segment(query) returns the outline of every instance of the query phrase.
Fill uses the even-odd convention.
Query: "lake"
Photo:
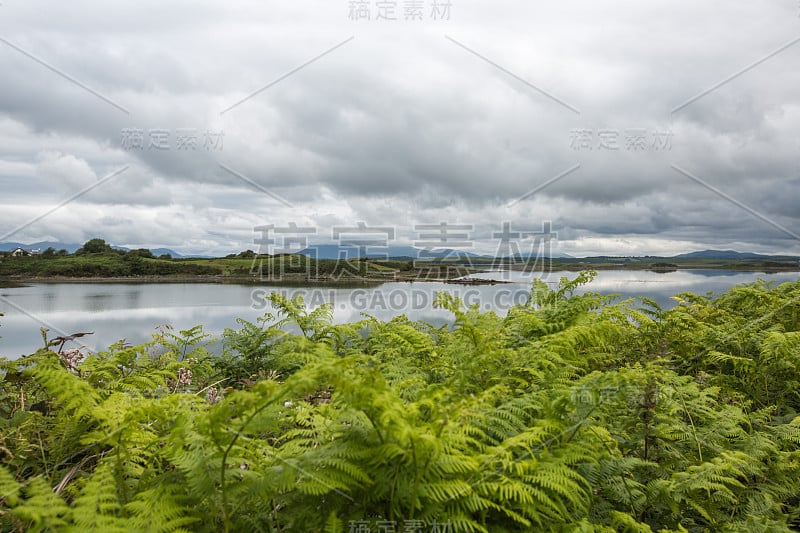
[[[511,281],[507,284],[468,286],[434,282],[388,283],[368,288],[336,287],[309,288],[200,283],[196,284],[74,283],[60,284],[38,283],[16,288],[0,288],[0,332],[0,356],[14,358],[34,351],[42,345],[40,327],[49,327],[51,336],[94,331],[79,341],[92,351],[104,348],[120,339],[135,344],[147,341],[158,326],[170,324],[177,330],[203,324],[207,332],[218,335],[227,327],[235,328],[237,316],[252,321],[271,309],[263,297],[274,291],[289,297],[301,294],[310,306],[333,303],[335,323],[359,321],[363,312],[384,320],[400,314],[439,325],[449,321],[450,313],[431,307],[435,294],[440,291],[452,293],[470,303],[478,303],[482,309],[504,315],[510,306],[524,302],[529,294],[532,274],[517,272],[491,272],[470,276],[477,278]],[[627,297],[646,296],[667,307],[675,304],[671,296],[682,292],[719,293],[734,285],[751,282],[761,278],[781,282],[798,280],[798,273],[759,273],[711,270],[693,270],[662,273],[646,271],[600,271],[588,290]],[[576,277],[576,272],[555,272],[542,279],[554,287],[561,276]]]

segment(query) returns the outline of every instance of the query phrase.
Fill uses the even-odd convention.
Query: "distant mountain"
[[[432,258],[437,259],[462,257],[492,259],[494,255],[483,255],[467,251],[441,248],[430,251],[411,246],[388,246],[386,247],[367,247],[366,257],[378,259],[387,258],[410,260],[424,258]],[[800,259],[800,257],[784,255],[768,255],[730,250],[704,250],[681,254],[669,257],[645,256],[644,259],[697,259],[791,261]],[[355,246],[342,246],[335,244],[321,244],[308,247],[295,253],[321,259],[353,259],[361,257],[361,250]],[[70,254],[81,248],[83,244],[42,241],[29,244],[14,242],[0,242],[0,251],[9,251],[16,248],[45,250],[50,247],[56,250],[66,249]],[[168,253],[172,258],[209,258],[214,256],[192,254],[184,255],[167,248],[154,248],[149,250],[157,257]],[[579,259],[571,255],[555,251],[550,257],[556,259]],[[529,260],[536,258],[532,254],[518,254],[513,257],[519,260]],[[620,256],[601,256],[583,259],[624,259]],[[112,246],[115,250],[130,251],[128,247]]]
[[[167,254],[174,258],[207,258],[211,256],[190,255],[186,256],[180,254],[170,249],[166,248],[151,248],[150,251],[155,257],[159,257],[161,255]],[[112,246],[113,249],[122,251],[127,252],[133,250],[130,248],[119,246]]]
[[[575,257],[565,253],[558,252],[552,253],[546,257],[554,258],[575,259]],[[518,254],[514,256],[519,259],[534,259],[538,257],[544,257],[538,255],[532,254],[522,255]]]
[[[164,248],[155,248],[150,250],[153,255],[157,257],[161,255],[167,254],[174,258],[182,258],[187,257],[180,254],[170,249]]]
[[[397,258],[408,259],[431,258],[460,257],[485,257],[474,253],[461,250],[439,249],[428,251],[410,246],[389,246],[385,247],[367,247],[364,257],[371,258]],[[354,259],[362,257],[361,249],[354,246],[342,246],[335,244],[322,244],[311,246],[295,253],[321,259]]]
[[[673,258],[694,259],[727,259],[731,260],[752,259],[768,259],[774,256],[745,252],[740,252],[732,250],[703,250],[677,255]]]
[[[428,251],[421,248],[410,246],[403,246],[375,247],[367,247],[365,256],[369,258],[420,259],[432,258],[437,259],[462,257],[463,258],[471,258],[492,259],[494,255],[483,255],[467,251],[441,248]],[[335,244],[321,244],[308,247],[295,253],[321,259],[353,259],[361,257],[361,250],[354,246],[342,246]],[[562,253],[553,253],[552,258],[571,258],[573,257]],[[534,256],[517,255],[516,259],[530,259]]]

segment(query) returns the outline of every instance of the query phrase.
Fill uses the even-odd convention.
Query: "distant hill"
[[[552,258],[571,259],[575,259],[575,257],[571,255],[564,253],[557,252],[555,253],[551,253],[548,257]],[[520,254],[513,256],[518,259],[534,259],[538,257],[543,257],[532,254],[526,254],[528,255]]]
[[[494,255],[484,255],[462,250],[439,248],[429,251],[411,246],[399,246],[375,247],[367,247],[365,256],[369,258],[387,258],[411,260],[415,259],[432,258],[436,259],[460,257],[467,258],[493,259]],[[335,244],[321,244],[308,247],[295,253],[321,259],[353,259],[361,257],[361,250],[354,246],[342,246]],[[555,253],[551,255],[556,258],[573,258],[567,254]],[[517,256],[518,259],[529,258],[529,256]]]
[[[174,258],[183,258],[189,256],[184,256],[170,249],[164,248],[154,248],[150,249],[151,253],[157,257],[161,255],[167,254]],[[193,257],[195,256],[190,256]]]
[[[494,255],[483,255],[467,251],[441,248],[430,251],[411,246],[389,246],[385,247],[367,247],[366,257],[378,259],[383,258],[410,260],[425,258],[433,258],[438,259],[464,257],[486,259],[492,259]],[[646,256],[642,259],[664,260],[675,259],[699,259],[751,261],[755,260],[770,261],[789,261],[800,260],[799,256],[779,255],[768,255],[730,250],[701,250],[668,257],[654,256]],[[335,244],[321,244],[308,247],[295,253],[321,259],[353,259],[361,257],[361,250],[355,246],[342,246]],[[70,254],[81,248],[83,244],[42,241],[34,243],[4,242],[0,243],[0,251],[9,251],[17,248],[46,250],[49,246],[57,250],[66,249]],[[184,255],[167,248],[154,248],[149,250],[157,257],[168,253],[172,258],[209,258],[214,256],[192,254]],[[603,256],[584,258],[577,258],[566,253],[555,252],[550,255],[555,259],[625,259],[620,256]],[[529,254],[516,254],[515,259],[532,259],[536,257]],[[115,250],[130,251],[128,247],[112,246]]]
[[[740,252],[732,250],[703,250],[677,255],[673,258],[692,259],[725,259],[732,260],[755,259],[773,259],[778,257],[785,258],[792,258],[792,256],[776,256],[759,254],[747,252]]]
[[[437,249],[423,254],[423,250],[410,246],[388,246],[386,247],[367,247],[366,252],[363,256],[369,258],[398,258],[407,259],[457,257],[483,257],[478,254],[461,250]],[[360,248],[353,246],[342,246],[335,244],[321,244],[308,247],[296,253],[319,259],[353,259],[362,257],[362,252]]]

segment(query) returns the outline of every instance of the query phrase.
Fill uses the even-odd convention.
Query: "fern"
[[[208,353],[209,338],[200,326],[177,332],[166,326],[140,347],[120,342],[75,364],[65,364],[57,340],[44,339],[47,348],[14,362],[2,362],[0,440],[0,531],[349,531],[350,524],[413,521],[430,529],[447,521],[453,531],[788,531],[800,528],[800,332],[800,282],[775,285],[760,282],[732,289],[721,296],[682,294],[676,307],[666,310],[643,298],[613,303],[613,297],[578,290],[594,276],[589,271],[552,289],[540,281],[533,284],[530,301],[501,317],[442,294],[436,304],[452,313],[453,323],[439,328],[400,316],[385,323],[368,316],[353,324],[333,325],[329,306],[307,311],[301,299],[271,298],[275,312],[224,333],[220,357]]]

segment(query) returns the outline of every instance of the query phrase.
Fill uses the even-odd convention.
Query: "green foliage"
[[[141,249],[131,250],[126,253],[127,257],[140,257],[144,258],[155,259],[155,257],[149,249]]]
[[[211,276],[230,279],[305,284],[310,280],[329,284],[360,285],[405,279],[436,278],[440,279],[461,277],[474,271],[470,268],[454,264],[444,265],[437,261],[424,268],[416,268],[413,261],[381,260],[363,258],[346,260],[322,259],[295,254],[267,255],[248,250],[221,258],[173,258],[167,253],[156,257],[149,249],[117,250],[100,238],[89,240],[72,255],[66,251],[49,248],[39,255],[14,257],[9,256],[0,262],[0,277],[45,278],[61,277],[76,278],[92,278],[190,276]]]
[[[113,249],[103,239],[97,238],[93,238],[86,242],[83,246],[78,252],[88,254],[93,254],[113,252]]]
[[[535,282],[530,301],[499,317],[443,293],[435,303],[453,314],[453,324],[439,329],[401,316],[385,323],[370,317],[354,324],[332,325],[330,306],[307,309],[302,300],[270,296],[273,311],[255,322],[243,321],[222,335],[222,356],[211,355],[207,344],[214,341],[199,326],[182,332],[164,327],[142,346],[115,345],[81,360],[58,339],[45,340],[46,349],[18,360],[0,362],[0,531],[274,531],[345,532],[357,521],[418,521],[430,532],[434,524],[450,523],[451,531],[691,531],[791,531],[800,527],[800,328],[800,282],[774,286],[761,282],[734,288],[719,297],[679,295],[679,305],[667,312],[646,299],[612,303],[611,297],[576,290],[594,277],[588,272],[553,289]]]
[[[0,263],[0,276],[65,277],[122,277],[145,276],[194,275],[214,275],[222,273],[219,269],[205,265],[154,258],[148,250],[135,250],[128,253],[120,252],[109,248],[102,252],[87,253],[82,250],[77,251],[75,255],[59,254],[52,256],[43,255],[32,257],[9,258]]]

